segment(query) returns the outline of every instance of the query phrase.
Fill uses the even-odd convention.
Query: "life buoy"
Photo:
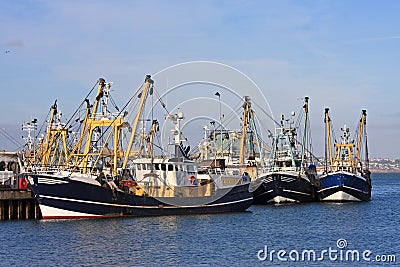
[[[123,186],[126,187],[132,187],[134,185],[132,180],[126,180],[124,181],[123,182]]]
[[[23,177],[19,179],[19,188],[22,189],[28,188],[28,183],[25,178],[24,179]]]
[[[189,180],[190,184],[194,184],[196,179],[195,176],[191,175],[193,176],[190,176]]]

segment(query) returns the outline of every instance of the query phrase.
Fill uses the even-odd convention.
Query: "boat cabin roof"
[[[153,158],[155,159],[147,158],[138,158],[133,161],[133,164],[139,164],[144,163],[148,164],[155,163],[155,164],[159,163],[180,164],[192,164],[197,165],[196,162],[189,160],[181,158],[173,158],[169,159],[161,158]]]

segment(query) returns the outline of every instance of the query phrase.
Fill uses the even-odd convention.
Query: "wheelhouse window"
[[[166,171],[166,164],[159,164],[161,165],[161,169],[162,171]]]
[[[195,166],[193,165],[187,165],[187,169],[188,173],[195,173],[196,171]]]

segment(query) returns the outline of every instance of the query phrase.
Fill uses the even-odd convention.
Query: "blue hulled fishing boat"
[[[333,154],[331,138],[331,121],[329,115],[329,109],[326,107],[325,112],[326,138],[325,161],[324,173],[319,178],[318,194],[319,200],[324,201],[344,202],[345,201],[369,201],[371,197],[371,188],[372,188],[369,168],[366,126],[366,110],[362,110],[362,113],[355,139],[350,140],[349,128],[345,125],[342,129],[341,143],[335,142],[335,153]],[[365,156],[364,160],[360,160],[363,152]]]

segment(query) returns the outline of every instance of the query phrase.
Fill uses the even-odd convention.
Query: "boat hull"
[[[324,175],[322,175],[319,179],[320,186],[318,188],[318,197],[320,201],[346,202],[349,201],[369,201],[371,197],[371,186],[367,178],[355,174],[344,172],[337,172],[335,173],[331,173]]]
[[[124,191],[89,183],[49,174],[47,175],[42,174],[38,175],[30,174],[28,178],[31,188],[37,199],[40,207],[43,219],[65,219],[88,218],[115,217],[142,216],[149,216],[214,213],[231,212],[237,212],[246,210],[252,203],[252,195],[248,190],[249,184],[239,185],[232,188],[218,189],[214,195],[207,197],[179,197],[159,198],[151,197],[146,195],[140,196],[124,192]],[[176,206],[172,203],[180,203]]]
[[[258,178],[260,184],[253,190],[254,204],[282,203],[283,202],[309,202],[315,200],[315,191],[313,186],[307,178],[303,177],[299,177],[297,173],[273,172],[275,173],[270,173]]]

